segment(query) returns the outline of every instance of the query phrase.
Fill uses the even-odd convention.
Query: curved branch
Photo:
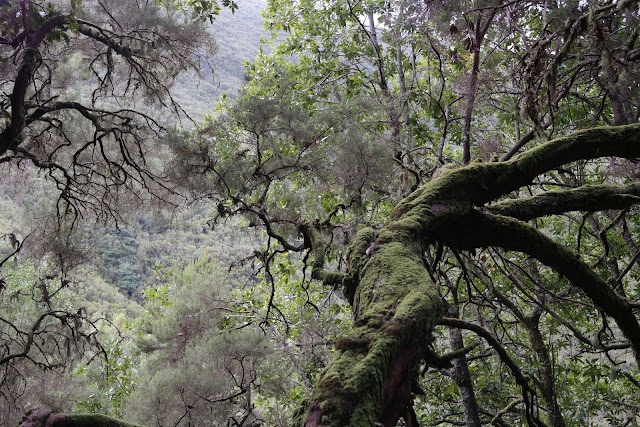
[[[502,180],[497,180],[498,187],[505,187],[496,196],[505,194],[527,184],[536,176],[571,162],[611,156],[625,158],[635,158],[640,157],[640,124],[636,123],[632,125],[613,127],[598,127],[577,132],[548,142],[519,155],[509,162],[512,170],[500,177]],[[502,181],[505,179],[515,179],[512,183]]]
[[[494,162],[488,163],[476,162],[464,167],[447,171],[409,195],[398,204],[391,214],[385,230],[381,234],[381,242],[391,239],[394,232],[402,231],[406,238],[419,238],[428,239],[437,232],[442,224],[462,217],[471,211],[473,206],[480,206],[531,183],[536,176],[575,161],[611,156],[627,158],[640,158],[640,123],[610,128],[602,127],[585,130],[548,142],[517,156],[509,162]]]
[[[11,107],[11,119],[8,125],[0,134],[0,155],[4,155],[9,150],[14,148],[21,143],[21,134],[25,126],[25,98],[28,86],[32,80],[34,73],[39,66],[41,61],[41,56],[38,47],[48,34],[55,29],[64,25],[68,17],[61,15],[57,15],[44,22],[38,30],[29,34],[26,41],[26,48],[23,55],[22,60],[15,79],[13,88],[10,99]]]
[[[27,334],[26,341],[21,352],[17,353],[13,353],[6,356],[0,359],[0,365],[5,364],[16,358],[20,358],[27,357],[30,351],[34,341],[34,336],[37,332],[42,322],[46,317],[51,316],[58,318],[60,312],[56,311],[50,311],[40,315],[38,319],[34,323],[31,328],[31,329]]]
[[[332,271],[325,269],[325,253],[327,248],[327,244],[323,240],[319,230],[315,226],[307,224],[302,224],[299,228],[305,239],[304,246],[310,249],[313,256],[312,278],[320,281],[324,284],[335,289],[344,285],[345,280],[347,280],[351,277],[344,273],[337,271]]]
[[[451,246],[462,249],[495,246],[528,254],[565,276],[578,288],[582,290],[604,313],[616,320],[620,329],[635,349],[637,359],[640,358],[640,325],[632,310],[632,306],[628,301],[617,294],[608,283],[591,269],[586,263],[582,261],[577,253],[552,240],[534,227],[512,218],[475,211],[441,228],[437,238]]]
[[[438,324],[440,325],[458,328],[468,330],[473,332],[477,335],[486,340],[488,344],[494,348],[502,361],[510,370],[517,384],[521,386],[523,390],[535,395],[535,392],[527,379],[518,366],[509,355],[506,350],[498,340],[487,330],[479,326],[469,322],[455,318],[448,317],[444,317],[439,320]]]
[[[20,252],[27,238],[29,238],[33,233],[33,232],[28,235],[21,241],[19,241],[13,252],[7,256],[1,261],[0,262],[0,270],[4,264],[13,257]]]
[[[522,147],[534,139],[537,135],[537,128],[533,128],[518,141],[514,145],[501,159],[503,161],[507,161],[511,159]],[[541,125],[541,129],[545,130],[550,127],[552,123],[550,120]]]
[[[20,425],[20,427],[52,426],[57,427],[67,427],[83,425],[100,425],[116,427],[140,427],[102,414],[59,414],[53,413],[49,410],[45,409],[33,409],[27,415]]]
[[[635,183],[624,187],[617,187],[610,185],[590,185],[564,191],[549,191],[533,197],[503,201],[486,207],[487,211],[493,214],[503,215],[526,221],[543,216],[558,214],[571,211],[596,211],[612,209],[625,209],[640,202],[640,183]]]
[[[299,252],[306,249],[305,242],[299,245],[295,245],[289,242],[285,237],[274,230],[272,222],[264,211],[264,209],[256,209],[241,199],[233,197],[234,202],[243,205],[241,209],[258,217],[262,222],[265,228],[265,230],[268,236],[276,240],[286,250],[294,252]]]
[[[425,358],[430,365],[440,368],[450,368],[452,360],[465,356],[479,345],[477,341],[458,349],[445,353],[441,355],[433,355],[433,357],[429,357],[429,355]]]
[[[78,31],[82,34],[99,42],[110,48],[110,49],[126,58],[131,58],[135,52],[129,47],[124,45],[120,42],[116,41],[115,38],[120,36],[96,25],[86,21],[78,20]]]
[[[68,19],[68,16],[64,15],[55,15],[46,21],[35,31],[30,33],[27,38],[26,45],[28,47],[35,47],[39,46],[42,41],[48,36],[50,32],[56,29],[56,28],[64,26]]]

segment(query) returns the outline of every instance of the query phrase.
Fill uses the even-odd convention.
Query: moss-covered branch
[[[495,214],[513,217],[525,221],[539,217],[573,211],[595,211],[611,209],[625,209],[640,202],[640,182],[624,187],[617,187],[610,185],[591,185],[564,191],[551,191],[527,198],[507,200],[486,207],[487,211]]]
[[[631,304],[615,292],[611,286],[585,263],[576,252],[554,241],[533,227],[516,219],[488,213],[473,212],[441,229],[438,233],[438,238],[450,246],[463,249],[481,247],[496,246],[529,254],[566,277],[592,300],[596,306],[609,316],[615,319],[619,327],[636,351],[636,355],[640,354],[640,325],[632,310]]]
[[[429,364],[438,368],[443,367],[451,367],[451,362],[455,359],[465,356],[479,345],[479,342],[474,342],[462,348],[445,353],[428,359]]]
[[[140,427],[140,426],[122,421],[114,418],[99,414],[57,414],[45,409],[34,409],[27,414],[20,426],[21,427],[40,427],[44,426],[51,427]]]
[[[477,208],[531,183],[535,177],[570,162],[606,156],[633,158],[640,157],[640,124],[612,128],[598,128],[576,133],[550,142],[528,151],[507,162],[476,163],[446,172],[415,191],[398,204],[377,237],[372,228],[360,231],[349,248],[346,273],[352,285],[344,292],[353,306],[354,328],[339,341],[331,363],[322,374],[304,415],[303,426],[369,426],[376,425],[393,426],[411,404],[411,384],[434,327],[441,320],[442,308],[441,299],[424,266],[422,256],[426,246],[437,241],[462,249],[496,246],[528,253],[567,277],[606,313],[613,317],[638,354],[640,350],[640,327],[629,303],[619,296],[573,252],[554,242],[535,229],[513,218],[478,212]],[[517,208],[525,211],[546,212],[547,207],[533,207],[539,200],[541,204],[555,203],[555,210],[587,207],[589,195],[607,204],[635,203],[637,188],[632,187],[621,192],[605,187],[576,191],[571,202],[560,197],[546,201],[535,199]],[[531,407],[532,388],[514,364],[515,379],[523,388],[527,407]],[[506,203],[501,208],[518,210]],[[324,279],[331,281],[338,278],[331,276]]]
[[[420,257],[407,242],[396,241],[378,245],[368,256],[365,252],[367,247],[365,243],[373,237],[373,229],[364,229],[357,237],[349,255],[351,271],[358,272],[359,285],[354,296],[354,328],[336,343],[336,349],[330,366],[324,371],[308,407],[304,426],[371,426],[377,423],[393,426],[411,403],[411,385],[431,333],[442,312],[440,298],[431,282]]]
[[[626,126],[592,128],[553,140],[519,155],[508,162],[474,163],[466,167],[450,170],[418,189],[398,204],[391,216],[390,221],[405,220],[409,217],[416,218],[429,210],[433,215],[431,220],[423,219],[419,230],[421,234],[427,234],[436,229],[442,220],[447,219],[442,217],[441,211],[449,215],[454,203],[461,209],[465,205],[480,206],[529,184],[536,176],[572,162],[610,156],[626,158],[640,158],[640,123]]]

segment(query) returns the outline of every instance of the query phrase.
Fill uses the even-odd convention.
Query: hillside
[[[260,38],[265,35],[261,13],[267,5],[263,0],[243,0],[237,10],[233,13],[228,9],[224,8],[210,27],[210,32],[214,35],[217,45],[217,51],[210,63],[210,67],[203,67],[202,78],[194,74],[180,76],[177,81],[172,91],[178,101],[195,120],[201,120],[204,115],[212,112],[215,101],[224,93],[233,99],[245,82],[244,63],[253,59],[259,51]]]

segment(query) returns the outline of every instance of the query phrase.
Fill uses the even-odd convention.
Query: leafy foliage
[[[133,417],[141,422],[149,422],[149,414],[153,414],[153,423],[160,425],[188,425],[196,419],[198,423],[219,424],[233,419],[237,421],[254,419],[252,398],[258,377],[257,370],[269,352],[264,336],[253,328],[227,329],[228,321],[238,315],[228,295],[229,278],[212,258],[206,254],[174,277],[169,299],[155,298],[149,300],[149,314],[140,327],[139,334],[140,348],[149,353],[146,358],[138,389],[128,402],[129,411]],[[157,309],[152,306],[160,304]]]

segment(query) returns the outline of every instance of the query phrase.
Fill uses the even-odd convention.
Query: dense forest
[[[640,411],[640,1],[363,0],[0,0],[0,425],[50,426],[481,426],[638,426]]]

